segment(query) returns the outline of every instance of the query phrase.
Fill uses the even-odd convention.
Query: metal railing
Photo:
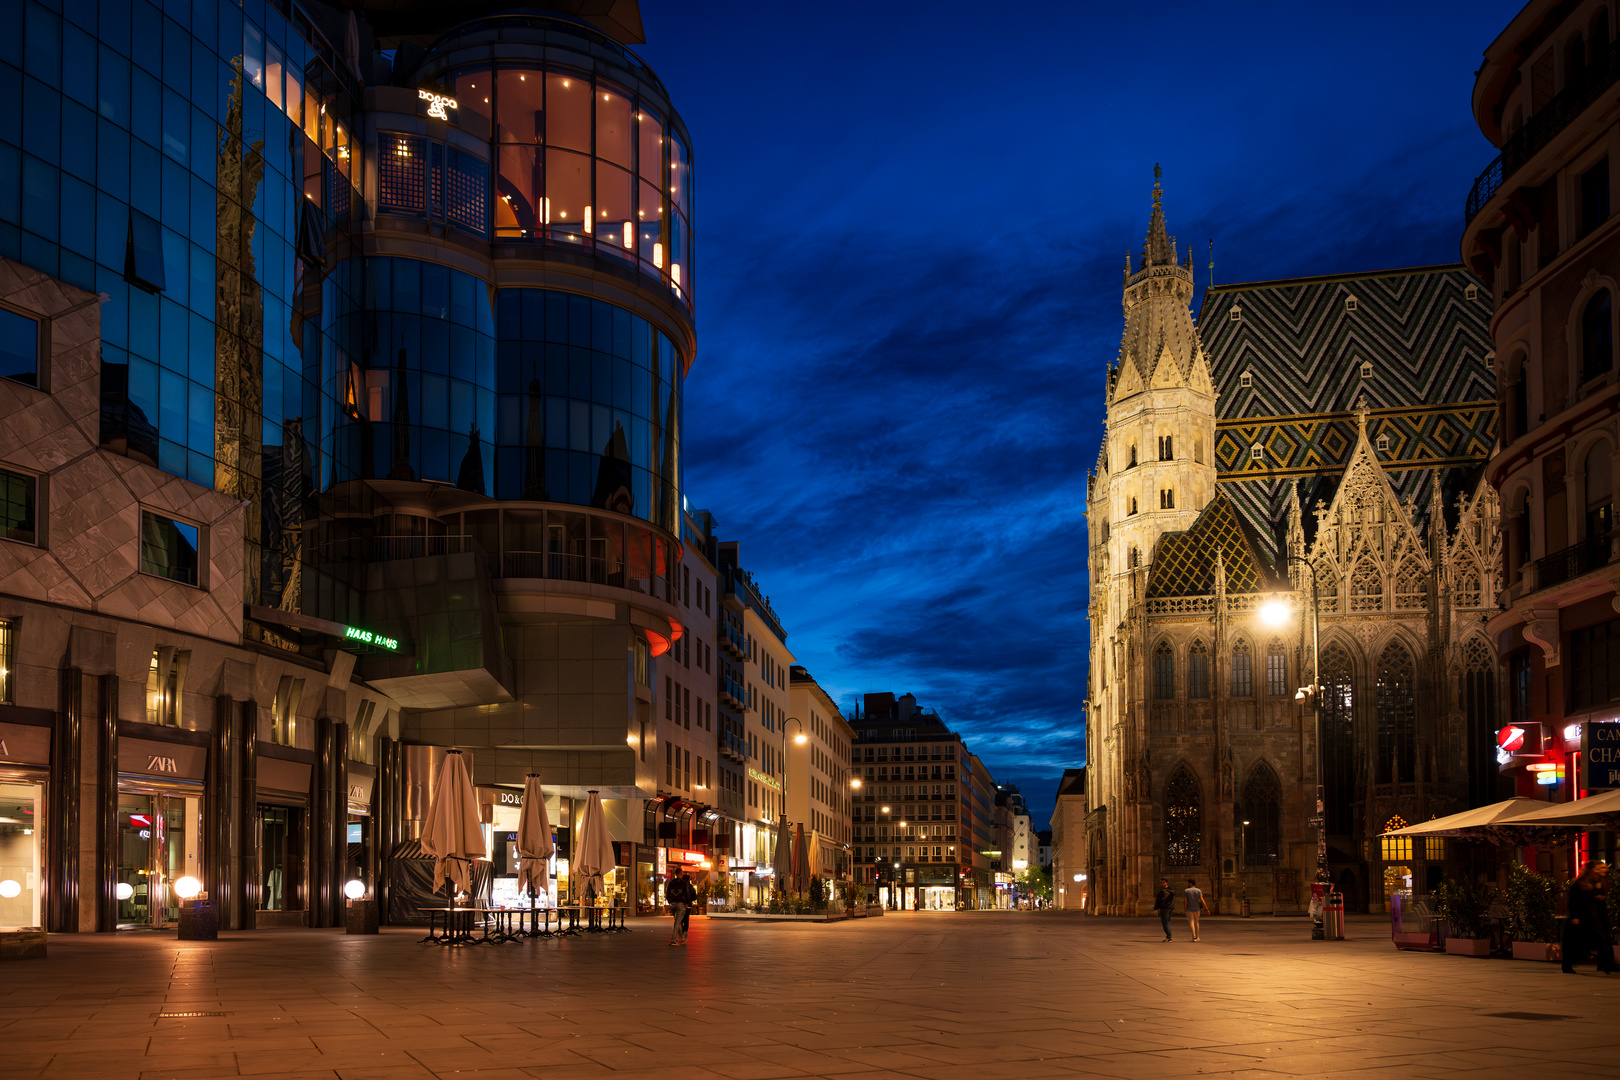
[[[1472,221],[1506,181],[1598,98],[1620,79],[1620,37],[1597,55],[1580,80],[1565,87],[1529,118],[1522,127],[1503,143],[1500,154],[1477,178],[1469,194],[1465,208],[1465,224]]]
[[[1562,583],[1604,566],[1610,562],[1612,546],[1609,536],[1605,536],[1583,541],[1537,560],[1535,564],[1535,583],[1538,590]]]

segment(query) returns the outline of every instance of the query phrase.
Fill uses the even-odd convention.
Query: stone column
[[[77,667],[67,667],[61,670],[60,702],[52,752],[48,845],[54,872],[48,875],[47,928],[50,932],[75,932],[79,931],[79,855],[80,807],[84,797],[80,774],[83,713],[83,674]]]
[[[119,679],[115,674],[101,675],[99,689],[100,697],[96,735],[96,763],[97,787],[102,797],[96,816],[96,879],[94,887],[95,931],[106,932],[116,931],[117,915],[114,877],[119,850],[117,781],[118,771],[117,713],[119,697]]]

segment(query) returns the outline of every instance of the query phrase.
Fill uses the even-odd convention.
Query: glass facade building
[[[415,899],[391,894],[390,860],[406,859],[443,749],[464,747],[482,800],[537,774],[566,824],[590,791],[603,796],[616,840],[641,843],[642,801],[657,794],[659,663],[692,634],[681,568],[683,385],[695,357],[692,142],[661,81],[625,44],[641,40],[638,5],[559,0],[547,11],[472,0],[442,10],[405,0],[15,0],[0,7],[0,233],[0,623],[0,818],[42,818],[40,829],[0,829],[0,913],[61,932],[173,923],[189,876],[218,904],[222,929],[337,924],[350,877],[397,917],[414,917]],[[75,855],[94,832],[95,857]]]

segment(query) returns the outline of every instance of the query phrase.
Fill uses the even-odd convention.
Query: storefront
[[[260,743],[256,757],[256,828],[258,837],[256,928],[305,926],[309,892],[309,869],[310,789],[313,761],[281,756],[306,752]]]
[[[159,928],[179,921],[179,898],[173,886],[183,877],[202,879],[203,810],[208,753],[207,743],[159,741],[121,736],[117,742],[116,842],[112,871],[116,926],[121,929]]]
[[[377,772],[374,766],[349,761],[346,765],[347,782],[346,803],[347,812],[345,869],[343,881],[359,880],[367,886],[367,895],[375,895],[377,846],[377,826],[371,812],[371,807]]]
[[[52,728],[46,715],[40,724],[0,722],[0,926],[43,926],[45,807]]]

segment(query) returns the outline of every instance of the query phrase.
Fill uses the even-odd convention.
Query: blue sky
[[[686,477],[690,505],[712,510],[770,596],[798,658],[847,709],[862,691],[912,692],[960,732],[1001,782],[1019,783],[1044,828],[1061,770],[1084,763],[1080,702],[1086,691],[1087,595],[1084,490],[1101,439],[1103,373],[1118,349],[1122,264],[1145,234],[1154,163],[1162,163],[1169,230],[1196,250],[1201,289],[1212,238],[1219,283],[1456,261],[1466,191],[1494,153],[1470,118],[1470,91],[1483,51],[1522,5],[1516,2],[1152,4],[1024,3],[1003,17],[995,6],[951,4],[641,2],[649,44],[637,49],[666,83],[694,138],[699,352],[686,395]]]

